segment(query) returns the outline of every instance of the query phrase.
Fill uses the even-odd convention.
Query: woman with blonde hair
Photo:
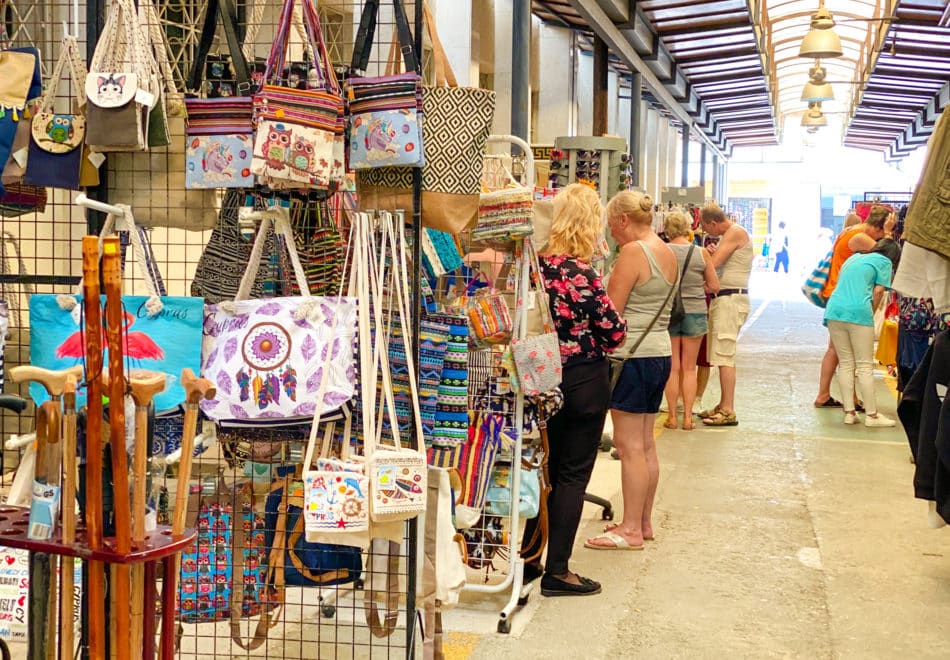
[[[564,395],[564,407],[548,421],[550,494],[548,500],[549,537],[540,592],[546,596],[592,595],[601,592],[600,583],[571,572],[568,566],[583,507],[584,496],[598,452],[610,395],[609,370],[606,355],[621,345],[625,336],[625,324],[613,305],[591,260],[600,253],[604,237],[603,210],[597,193],[587,185],[573,184],[563,189],[554,199],[554,215],[550,238],[539,259],[542,275],[559,341],[563,371],[561,388]],[[540,562],[525,565],[525,580],[535,579],[543,572]],[[534,519],[527,522],[524,539],[532,539],[539,520]],[[523,554],[535,554],[540,547],[524,547]]]
[[[607,204],[608,227],[621,249],[609,279],[608,293],[616,308],[621,309],[628,328],[626,343],[618,352],[626,358],[610,399],[614,443],[621,462],[623,517],[619,524],[607,528],[603,534],[587,540],[585,547],[608,550],[641,550],[645,539],[653,539],[652,510],[659,474],[659,467],[653,433],[654,422],[671,369],[671,343],[668,328],[672,291],[678,280],[677,255],[652,231],[653,201],[648,195],[624,190]],[[631,357],[628,353],[635,345],[637,349]]]
[[[697,390],[697,359],[702,339],[708,329],[707,311],[705,300],[706,293],[717,293],[719,289],[719,280],[712,262],[705,257],[705,251],[691,242],[691,229],[685,217],[678,212],[667,216],[665,223],[665,233],[670,240],[669,245],[675,253],[680,274],[679,289],[685,315],[680,322],[669,326],[672,355],[671,373],[665,391],[669,413],[664,426],[670,429],[677,429],[677,405],[681,395],[683,400],[683,430],[691,430],[695,427],[692,417],[692,409]]]

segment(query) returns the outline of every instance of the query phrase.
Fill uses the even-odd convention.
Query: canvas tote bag
[[[143,226],[176,228],[198,231],[212,229],[217,221],[216,197],[214,190],[186,190],[185,180],[186,160],[185,129],[185,112],[183,98],[176,85],[168,54],[169,47],[156,10],[151,0],[142,0],[139,4],[140,10],[139,23],[149,46],[154,53],[165,103],[163,114],[169,136],[167,147],[155,148],[143,153],[118,153],[110,155],[109,195],[111,200],[130,205],[137,213]],[[209,13],[217,7],[217,0],[210,0]]]
[[[425,163],[422,169],[422,222],[425,227],[456,234],[477,222],[484,151],[493,121],[495,108],[495,92],[490,90],[459,86],[437,32],[434,17],[426,4],[424,11],[426,27],[432,43],[432,56],[435,67],[436,85],[423,87],[423,144]],[[382,208],[412,209],[412,168],[385,168],[357,172],[358,201],[361,209]]]

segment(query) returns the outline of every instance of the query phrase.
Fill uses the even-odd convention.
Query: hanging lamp
[[[815,66],[809,70],[809,80],[805,85],[802,92],[801,101],[819,101],[834,100],[834,95],[831,84],[825,81],[826,73],[826,69],[820,65],[820,60],[816,60]]]
[[[827,126],[828,123],[827,118],[822,111],[821,106],[821,102],[810,102],[808,109],[802,117],[801,125],[804,127],[820,127]]]
[[[840,38],[834,30],[835,23],[831,12],[825,8],[822,0],[818,10],[811,18],[810,29],[801,43],[799,57],[819,58],[840,57],[843,53]]]

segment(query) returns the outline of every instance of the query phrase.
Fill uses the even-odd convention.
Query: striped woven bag
[[[801,288],[803,295],[813,304],[822,308],[826,307],[827,303],[827,298],[822,295],[822,291],[829,278],[833,253],[833,249],[824,257],[810,274]]]

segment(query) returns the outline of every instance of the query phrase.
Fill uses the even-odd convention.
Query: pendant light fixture
[[[834,30],[835,23],[831,12],[824,7],[824,1],[821,0],[818,11],[812,17],[810,26],[811,28],[802,41],[799,54],[800,57],[819,58],[840,57],[843,53],[840,38]]]
[[[826,73],[826,69],[820,65],[820,60],[816,60],[815,66],[809,69],[809,80],[805,85],[801,97],[801,101],[820,101],[833,100],[834,96],[831,84],[825,81]]]
[[[801,125],[804,127],[820,127],[827,126],[828,123],[827,118],[822,111],[821,106],[821,102],[810,102],[808,110],[805,113],[802,118]]]

